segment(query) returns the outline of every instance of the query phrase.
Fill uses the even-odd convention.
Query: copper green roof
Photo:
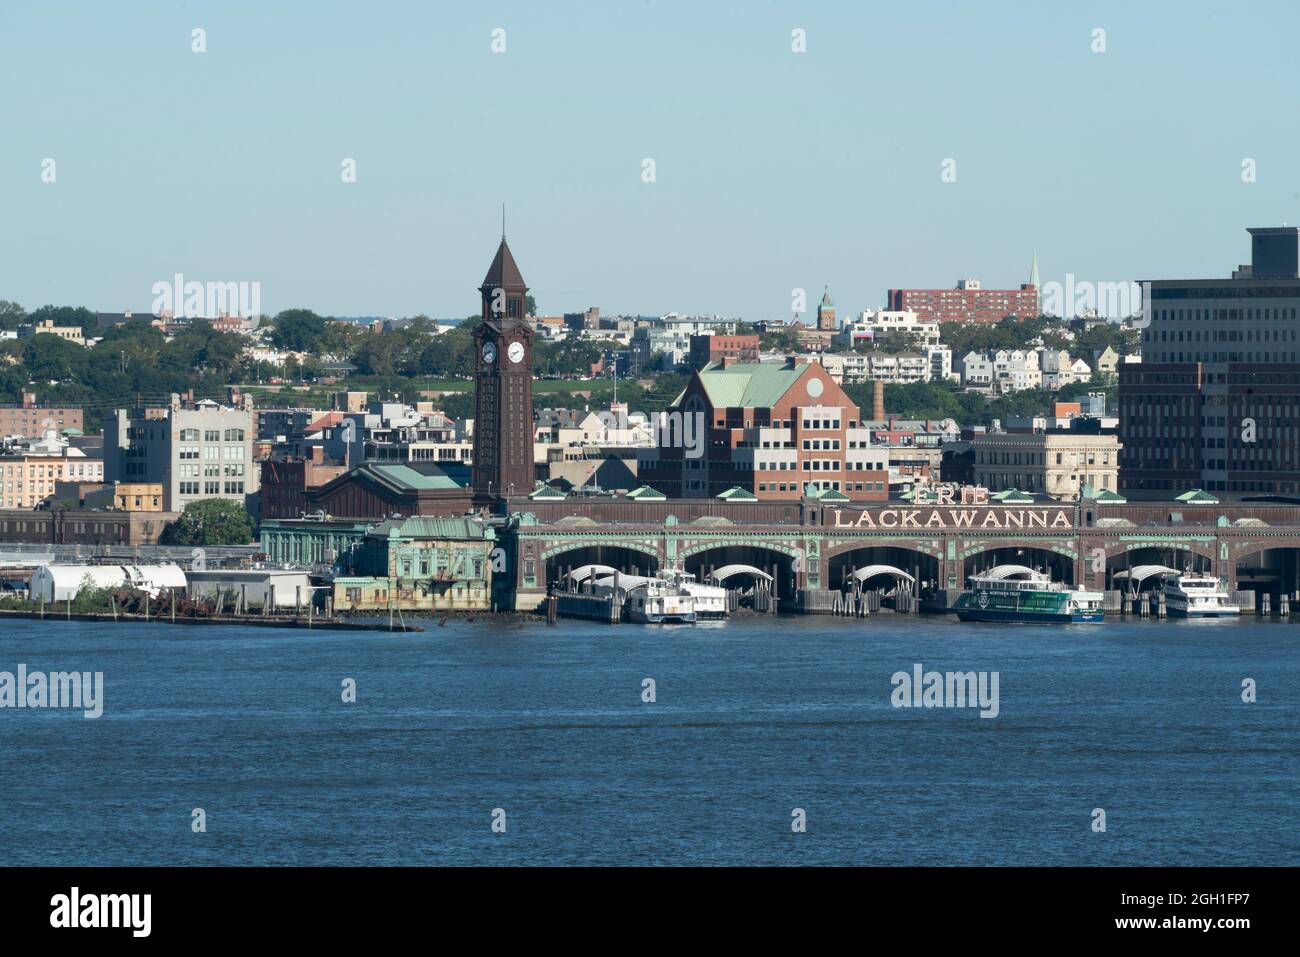
[[[393,536],[420,539],[481,539],[494,537],[484,524],[474,519],[463,517],[414,516],[406,518],[389,519],[379,524],[369,534],[385,538]]]
[[[1201,489],[1193,489],[1176,497],[1177,501],[1193,504],[1217,504],[1219,500],[1211,494]]]
[[[757,497],[750,491],[739,486],[734,486],[717,495],[716,498],[728,501],[757,501]]]
[[[646,485],[642,485],[626,494],[626,498],[636,500],[665,500],[666,496],[662,493]]]
[[[849,497],[839,490],[826,488],[820,489],[810,487],[811,483],[806,484],[804,493],[807,498],[823,502],[845,502],[849,501]]]
[[[1023,492],[1013,487],[1008,489],[990,494],[989,499],[1003,503],[1008,502],[1034,502],[1033,496],[1025,492]]]
[[[714,408],[761,408],[774,406],[810,367],[806,364],[792,366],[773,363],[735,363],[723,368],[721,364],[711,363],[700,370],[697,374]]]
[[[567,497],[565,492],[547,484],[542,484],[531,492],[528,497],[532,499],[563,499]]]
[[[1099,489],[1091,485],[1085,484],[1080,491],[1080,498],[1097,502],[1117,504],[1126,503],[1127,499],[1114,492],[1107,489]]]
[[[457,490],[463,487],[441,471],[426,473],[407,465],[392,464],[365,463],[352,473],[372,477],[382,484],[401,490]]]

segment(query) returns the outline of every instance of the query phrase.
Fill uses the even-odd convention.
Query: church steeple
[[[1033,287],[1036,293],[1038,306],[1038,312],[1041,316],[1042,310],[1042,294],[1036,250],[1034,250],[1031,265],[1031,269],[1028,284]]]
[[[828,286],[825,286],[823,295],[817,309],[817,329],[821,331],[835,331],[837,327],[834,303],[830,296]]]

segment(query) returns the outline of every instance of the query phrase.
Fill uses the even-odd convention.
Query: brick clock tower
[[[480,288],[483,320],[475,330],[476,390],[474,434],[473,490],[476,503],[486,505],[499,496],[528,494],[534,489],[534,431],[532,407],[532,330],[525,320],[525,298],[528,290],[503,235],[497,253]]]

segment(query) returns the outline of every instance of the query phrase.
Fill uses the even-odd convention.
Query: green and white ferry
[[[1004,565],[968,579],[967,590],[958,599],[954,609],[961,621],[1098,623],[1103,621],[1103,595],[1099,592],[1076,590],[1062,583],[1052,581],[1048,574],[1022,565]]]

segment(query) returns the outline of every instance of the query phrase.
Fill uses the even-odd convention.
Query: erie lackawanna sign
[[[914,491],[914,507],[864,507],[860,509],[828,509],[835,528],[906,529],[1072,529],[1071,509],[1058,506],[991,504],[989,490],[983,487],[942,484],[933,486],[918,486]]]
[[[1070,509],[1054,506],[1035,506],[995,505],[982,507],[953,507],[892,508],[864,507],[860,509],[827,509],[835,528],[906,530],[943,529],[1074,529]]]

